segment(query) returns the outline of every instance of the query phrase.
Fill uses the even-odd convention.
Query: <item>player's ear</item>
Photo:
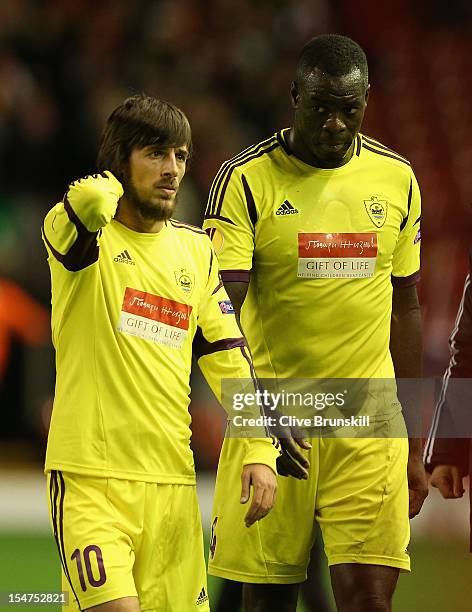
[[[292,81],[290,93],[291,97],[292,106],[295,110],[298,106],[299,96],[298,85],[296,81]]]
[[[369,100],[370,88],[370,84],[368,84],[366,88],[365,95],[365,103],[367,106],[368,98]]]

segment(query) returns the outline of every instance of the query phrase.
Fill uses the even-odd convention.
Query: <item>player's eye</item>
[[[165,153],[161,150],[154,150],[150,152],[150,157],[155,158],[159,158],[163,156],[164,154]]]
[[[183,152],[180,152],[176,154],[176,156],[179,161],[186,162],[187,160],[187,154]]]
[[[358,107],[346,107],[344,113],[349,116],[354,116],[358,111],[359,110]]]
[[[312,107],[312,109],[315,113],[322,114],[326,112],[326,108],[320,105],[316,105]]]

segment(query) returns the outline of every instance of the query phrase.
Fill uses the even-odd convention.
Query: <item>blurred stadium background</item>
[[[363,131],[411,159],[423,193],[423,269],[420,289],[425,331],[425,375],[441,376],[448,359],[447,339],[453,324],[466,270],[471,231],[469,207],[472,201],[472,74],[469,70],[472,47],[472,2],[465,0],[173,0],[0,0],[0,590],[43,591],[59,588],[59,565],[48,525],[42,465],[47,419],[54,382],[54,365],[48,330],[49,278],[39,230],[44,212],[63,195],[68,182],[93,170],[99,132],[108,113],[129,94],[141,91],[166,98],[185,109],[193,128],[195,156],[182,190],[177,217],[199,225],[210,183],[220,163],[244,147],[291,123],[289,87],[299,49],[314,34],[335,31],[352,36],[365,48],[370,62],[372,94]],[[443,502],[433,490],[420,517],[413,521],[413,574],[401,576],[394,609],[401,611],[454,612],[472,610],[472,562],[468,551],[468,505],[466,500]],[[214,469],[225,419],[199,375],[195,373],[192,400],[195,448],[204,523],[208,529]],[[210,595],[219,589],[218,581],[211,580]]]

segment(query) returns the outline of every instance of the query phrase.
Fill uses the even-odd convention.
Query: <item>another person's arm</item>
[[[469,471],[470,437],[470,429],[467,405],[472,405],[472,390],[467,382],[456,384],[455,379],[472,379],[472,287],[470,275],[465,280],[464,288],[453,331],[449,340],[451,358],[442,383],[442,387],[433,416],[432,423],[425,448],[424,457],[426,468],[431,474],[431,484],[439,490],[445,499],[462,497],[464,490],[462,479]],[[467,424],[461,421],[466,418]],[[454,432],[457,437],[451,437]]]
[[[218,257],[222,280],[234,307],[237,322],[243,334],[240,318],[241,309],[246,297],[250,280],[255,244],[255,230],[258,219],[257,203],[253,195],[248,179],[227,161],[217,174],[211,189],[203,226],[211,239]],[[293,476],[300,479],[307,479],[309,463],[300,450],[310,448],[310,443],[293,435],[290,427],[278,427],[272,432],[278,436],[283,453],[277,462],[278,474],[285,476]]]

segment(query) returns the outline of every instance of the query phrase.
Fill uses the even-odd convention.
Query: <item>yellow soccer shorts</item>
[[[219,464],[215,492],[210,545],[209,574],[241,582],[286,584],[304,582],[314,537],[314,521],[320,524],[329,565],[345,563],[358,563],[390,566],[409,571],[410,565],[407,550],[409,536],[407,468],[408,442],[402,414],[398,414],[380,425],[382,438],[315,438],[311,440],[312,449],[306,452],[310,462],[310,475],[307,481],[279,477],[276,503],[269,515],[249,528],[245,528],[243,518],[247,508],[237,503],[240,492],[240,470],[244,449],[237,439],[225,439]]]
[[[53,470],[48,476],[48,493],[51,522],[61,561],[63,590],[69,593],[69,602],[65,610],[82,610],[123,597],[137,596],[142,611],[177,612],[208,612],[209,608],[200,514],[195,486],[187,485],[149,483],[108,478],[97,478]]]

